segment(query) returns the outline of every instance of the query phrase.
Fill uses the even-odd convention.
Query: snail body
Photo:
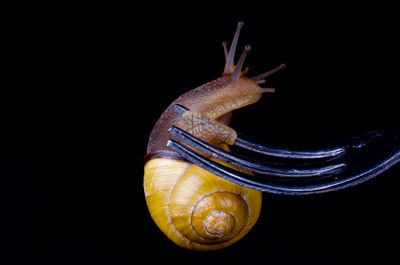
[[[187,92],[179,97],[166,109],[157,122],[150,135],[144,169],[144,190],[147,205],[152,218],[160,229],[175,243],[185,248],[197,250],[216,250],[230,245],[242,238],[255,224],[260,214],[262,199],[261,192],[232,183],[217,176],[183,159],[176,153],[167,148],[166,143],[171,138],[167,129],[173,125],[179,127],[203,140],[228,150],[228,146],[235,139],[235,132],[227,126],[231,119],[232,111],[254,103],[261,99],[262,92],[272,92],[272,89],[261,88],[258,84],[260,80],[245,77],[247,70],[241,71],[245,56],[250,47],[246,47],[237,64],[233,66],[233,59],[239,33],[243,23],[239,23],[229,53],[224,43],[226,62],[223,75],[215,80]],[[185,116],[181,116],[174,112],[173,108],[175,104],[180,104],[190,109]],[[243,170],[226,163],[217,161],[238,170]]]

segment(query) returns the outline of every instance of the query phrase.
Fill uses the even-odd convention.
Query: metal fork
[[[177,139],[169,139],[166,145],[185,159],[223,178],[240,185],[266,192],[279,194],[300,195],[327,192],[341,189],[359,184],[370,179],[392,167],[400,161],[400,128],[394,128],[368,132],[359,137],[348,139],[335,147],[303,151],[299,150],[280,149],[261,144],[238,132],[234,145],[264,155],[265,159],[257,159],[221,149],[206,142],[173,125],[168,132]],[[207,155],[244,169],[240,171],[222,164],[192,150],[196,149]],[[189,110],[185,106],[175,105],[174,110],[181,115]],[[248,174],[245,170],[251,170],[254,174]],[[177,141],[183,141],[184,145]]]

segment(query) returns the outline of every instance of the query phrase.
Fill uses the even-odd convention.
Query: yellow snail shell
[[[144,187],[147,204],[153,220],[168,237],[177,244],[188,249],[203,250],[216,250],[232,244],[242,238],[253,226],[257,220],[260,212],[262,199],[261,192],[237,185],[214,175],[193,164],[169,158],[155,158],[148,161],[145,166]]]

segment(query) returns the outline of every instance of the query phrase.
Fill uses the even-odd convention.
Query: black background
[[[247,42],[253,46],[245,63],[250,69],[249,75],[257,75],[284,62],[288,68],[268,79],[266,86],[276,88],[276,94],[267,94],[256,104],[235,112],[232,127],[269,143],[297,148],[318,146],[327,141],[393,125],[398,126],[398,65],[398,43],[395,32],[396,19],[390,6],[306,5],[296,6],[285,2],[281,6],[250,4],[235,6],[231,3],[221,7],[196,4],[140,6],[22,6],[5,10],[3,38],[4,50],[3,106],[7,169],[0,179],[0,264],[132,264],[157,261],[192,264],[319,264],[391,260],[397,256],[399,229],[398,205],[399,167],[394,168],[374,179],[359,186],[331,193],[301,197],[264,194],[263,207],[259,221],[247,236],[237,243],[223,250],[207,253],[185,250],[173,244],[156,227],[147,210],[142,186],[143,168],[142,161],[151,129],[164,109],[180,94],[218,77],[222,72],[224,60],[221,42],[231,40],[238,21],[245,21],[238,47],[239,52]]]

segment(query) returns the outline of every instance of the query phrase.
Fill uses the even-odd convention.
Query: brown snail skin
[[[165,144],[171,137],[168,132],[168,128],[174,125],[206,141],[223,148],[228,149],[228,144],[232,144],[236,136],[234,130],[221,124],[229,125],[232,111],[254,103],[261,99],[262,92],[273,92],[273,89],[262,88],[258,85],[263,82],[263,78],[283,68],[283,65],[255,78],[244,77],[248,69],[241,70],[246,54],[250,50],[250,46],[246,46],[237,64],[233,66],[233,60],[240,30],[244,23],[239,22],[229,53],[224,42],[226,62],[223,75],[215,80],[189,91],[178,98],[166,109],[157,122],[150,135],[144,169],[144,189],[147,206],[153,219],[157,225],[173,242],[187,249],[200,250],[215,250],[223,248],[232,244],[246,235],[256,222],[260,214],[262,198],[261,192],[232,183],[180,158],[178,154],[168,149]],[[174,104],[180,104],[190,109],[185,116],[178,115],[173,110]],[[233,168],[235,166],[224,164]]]

